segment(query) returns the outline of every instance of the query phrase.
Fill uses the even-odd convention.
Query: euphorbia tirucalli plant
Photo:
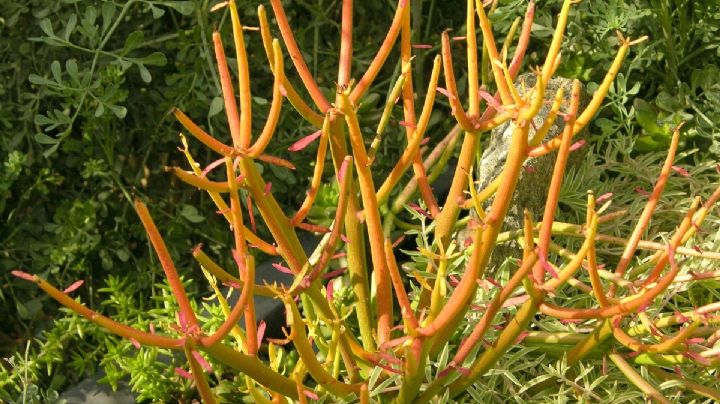
[[[258,134],[252,127],[250,79],[244,32],[234,0],[220,4],[230,11],[238,70],[236,93],[219,32],[212,35],[232,144],[210,135],[177,108],[173,114],[194,138],[220,156],[205,169],[195,162],[182,136],[190,170],[168,167],[179,179],[209,194],[230,226],[235,242],[228,250],[237,266],[229,272],[223,269],[198,246],[192,253],[210,277],[240,291],[240,297],[231,308],[211,282],[227,318],[214,330],[201,323],[184,291],[179,275],[146,205],[139,198],[134,205],[161,263],[178,308],[177,325],[169,329],[144,331],[121,324],[92,310],[68,296],[80,283],[60,291],[38,276],[15,270],[15,275],[33,282],[62,304],[134,344],[184,351],[191,371],[178,370],[193,379],[203,402],[218,402],[206,373],[211,369],[204,355],[245,375],[243,390],[258,402],[306,401],[326,394],[337,400],[425,402],[447,395],[455,398],[490,371],[510,348],[525,341],[572,341],[562,349],[570,366],[601,349],[626,377],[648,396],[661,402],[665,399],[652,382],[642,378],[636,367],[645,365],[658,380],[679,379],[662,368],[684,365],[717,366],[720,362],[711,346],[718,335],[718,303],[684,313],[662,311],[652,318],[643,310],[661,300],[671,283],[694,280],[703,275],[682,276],[679,255],[719,257],[685,247],[720,196],[720,187],[704,203],[697,197],[666,245],[641,239],[671,172],[680,132],[677,127],[664,166],[630,237],[620,240],[598,234],[598,224],[613,219],[589,192],[585,224],[575,225],[554,221],[573,137],[586,126],[599,109],[631,45],[638,42],[621,37],[616,58],[586,107],[580,111],[580,83],[574,82],[571,93],[546,94],[546,87],[562,61],[560,51],[572,1],[564,1],[544,64],[534,69],[536,84],[531,88],[515,83],[529,42],[535,4],[529,1],[522,26],[515,24],[504,46],[498,49],[485,7],[480,1],[466,1],[467,103],[462,103],[456,82],[449,34],[442,33],[441,54],[435,58],[422,105],[416,105],[413,83],[410,0],[399,0],[388,34],[364,74],[352,74],[353,0],[342,0],[339,62],[335,100],[327,99],[307,67],[280,0],[270,0],[283,42],[304,90],[297,89],[289,78],[281,41],[273,38],[264,6],[258,7],[260,33],[274,81],[271,106],[264,126]],[[276,131],[280,112],[286,98],[302,118],[318,130],[290,147],[298,153],[312,142],[319,142],[314,172],[305,200],[295,212],[285,212],[275,200],[271,186],[261,177],[257,163],[293,167],[291,162],[265,153]],[[532,212],[525,211],[523,229],[500,232],[525,161],[554,152],[555,164],[542,218],[537,223]],[[418,206],[432,232],[429,245],[417,249],[428,261],[424,273],[402,274],[392,238],[399,215],[417,193],[427,211]],[[512,137],[503,171],[485,190],[476,191],[470,175],[482,135],[511,120]],[[355,111],[396,45],[399,49],[401,73],[390,94],[380,122],[360,122]],[[284,303],[287,319],[287,339],[268,341],[270,364],[260,359],[263,331],[256,321],[253,295],[271,296]],[[387,176],[372,175],[392,108],[399,97],[403,111],[402,129],[408,145]],[[427,156],[421,150],[437,93],[447,97],[456,126]],[[522,245],[522,260],[503,286],[487,275],[489,260],[496,244],[515,239]],[[305,222],[323,181],[338,183],[339,193],[335,216],[329,229]],[[282,267],[295,275],[292,285],[255,285],[255,259],[250,250],[283,259]],[[344,258],[354,301],[351,307],[336,307],[328,282],[330,263]],[[595,328],[592,332],[570,334],[530,331],[529,324],[537,316],[583,322]],[[483,283],[495,284],[494,293],[459,344],[452,341]],[[448,197],[440,204],[430,186],[459,142],[460,150]],[[614,271],[603,270],[597,261],[596,246],[599,241],[623,244],[624,250]],[[479,219],[471,222],[472,244],[458,247],[453,237],[462,209],[473,209]],[[274,360],[277,345],[291,342],[300,359],[290,372],[280,372]],[[571,287],[592,297],[593,305],[579,308],[560,299],[560,289]],[[302,230],[324,234],[315,252],[308,258],[297,237]],[[266,242],[253,232],[252,206],[256,207],[274,240]],[[465,264],[457,278],[448,277],[454,252],[464,247]],[[570,252],[556,244],[560,235],[584,239],[578,251]],[[710,387],[680,380],[682,387],[716,399],[720,393]],[[643,267],[631,268],[638,248],[655,251]],[[451,349],[452,357],[443,367],[426,372],[440,353]],[[555,118],[565,121],[561,135],[543,142]],[[540,126],[533,122],[546,99],[555,100]],[[225,168],[226,181],[211,181],[207,172]],[[362,125],[378,126],[373,139],[363,136]],[[517,45],[509,62],[507,49],[518,28]],[[334,175],[325,175],[324,166],[329,149]],[[499,312],[509,315],[496,332],[495,324]],[[408,170],[413,179],[396,193]],[[382,389],[374,389],[377,380],[390,380]],[[250,208],[249,217],[243,213],[242,199]],[[409,294],[407,283],[421,288]],[[306,91],[313,103],[307,104],[302,92]],[[680,326],[672,336],[666,328]]]

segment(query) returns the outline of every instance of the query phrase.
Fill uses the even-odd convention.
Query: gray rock
[[[65,391],[60,395],[60,399],[65,401],[68,404],[132,404],[136,402],[136,395],[131,392],[127,382],[122,381],[118,383],[118,390],[114,392],[109,384],[100,384],[99,381],[105,374],[99,373],[93,376],[85,378],[78,384]]]
[[[541,220],[551,179],[557,153],[553,152],[541,157],[528,159],[521,174],[502,231],[522,229],[524,208],[530,210],[536,220]],[[476,169],[476,182],[478,191],[482,190],[494,180],[501,173],[508,155],[508,150],[515,125],[510,121],[493,130]],[[573,80],[564,78],[553,78],[546,86],[546,101],[534,120],[534,127],[530,128],[528,139],[534,137],[536,128],[541,127],[551,108],[552,102],[558,89],[563,88],[566,102],[561,111],[565,110],[569,102]],[[496,246],[488,270],[497,269],[509,257],[521,257],[520,246],[515,241]],[[564,126],[564,119],[559,115],[543,140],[544,142],[562,133]],[[536,82],[536,74],[523,74],[515,81],[519,91],[520,85],[524,79],[526,88],[531,88]],[[568,168],[582,161],[582,151],[571,152]],[[459,241],[463,242],[470,233],[461,232]],[[572,140],[576,141],[584,137],[584,133],[580,133]],[[581,96],[581,111],[586,97]],[[471,215],[476,215],[473,209]],[[485,207],[489,206],[490,200]]]

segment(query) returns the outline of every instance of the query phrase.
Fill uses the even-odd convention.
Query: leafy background
[[[218,253],[229,240],[224,223],[218,219],[203,196],[172,181],[162,167],[180,163],[178,125],[167,114],[176,105],[219,137],[228,137],[210,38],[213,27],[228,37],[229,19],[224,12],[208,13],[215,1],[148,1],[31,0],[26,2],[0,1],[0,217],[0,300],[0,355],[0,400],[46,400],[102,367],[110,384],[127,377],[144,400],[192,399],[193,388],[173,374],[170,354],[144,348],[139,351],[63,310],[31,284],[17,282],[9,272],[20,267],[65,286],[80,278],[87,282],[78,294],[85,303],[139,326],[171,318],[161,273],[130,203],[134,194],[147,200],[193,295],[208,295],[198,268],[190,263],[188,251],[199,241]],[[666,200],[656,229],[666,231],[692,193],[705,193],[718,179],[713,167],[720,154],[720,53],[716,39],[720,25],[720,2],[683,0],[587,0],[572,10],[561,75],[598,83],[617,49],[616,29],[631,37],[649,35],[650,40],[634,49],[611,91],[609,100],[590,130],[592,149],[585,168],[571,176],[563,192],[565,215],[578,216],[586,188],[615,193],[615,204],[636,211],[640,208],[634,188],[650,188],[673,126],[685,120],[681,165],[690,169],[692,179],[670,181],[677,202]],[[332,92],[338,48],[339,0],[283,1],[311,69],[325,91]],[[310,174],[312,153],[289,155],[286,147],[311,130],[287,107],[269,153],[291,159],[299,169],[292,171],[270,167],[264,172],[283,204],[292,210],[302,199],[306,187]],[[416,51],[415,89],[422,89],[443,28],[463,32],[464,8],[439,0],[413,0],[415,42],[433,45],[433,49]],[[355,70],[362,71],[369,63],[393,14],[394,0],[356,1]],[[256,128],[267,111],[271,77],[257,33],[247,31]],[[540,64],[561,0],[539,1],[528,63]],[[361,107],[361,119],[373,123],[400,66],[388,64]],[[499,38],[525,9],[526,0],[501,0],[493,19]],[[441,138],[452,125],[444,108],[438,107],[428,132],[433,140]],[[380,176],[404,145],[390,138],[383,146],[386,159],[377,169]],[[257,1],[238,1],[245,25],[256,25]],[[481,394],[502,394],[503,382]],[[214,157],[197,151],[199,162],[206,164]],[[456,51],[456,66],[461,66],[463,55]],[[610,231],[621,231],[627,222]]]

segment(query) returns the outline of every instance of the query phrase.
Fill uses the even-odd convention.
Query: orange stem
[[[214,32],[213,37],[216,59],[218,66],[225,108],[234,147],[237,148],[242,147],[242,132],[240,119],[231,78],[221,38],[219,32]]]
[[[391,241],[386,239],[384,247],[391,279],[401,310],[401,314],[406,327],[411,336],[419,326],[418,320],[416,318],[402,280],[394,255],[392,243]]]
[[[545,207],[542,223],[539,233],[539,240],[538,244],[540,261],[547,261],[548,249],[551,238],[552,226],[557,208],[560,194],[560,190],[563,180],[570,151],[571,141],[575,119],[579,104],[580,90],[580,83],[576,80],[573,84],[570,109],[568,112],[568,117],[562,137],[562,142],[556,160],[554,167]],[[540,283],[544,282],[545,274],[545,269],[543,265],[537,264],[533,271],[533,275],[535,282]]]
[[[135,199],[135,208],[138,215],[155,250],[177,303],[189,329],[199,329],[199,325],[185,292],[184,288],[176,270],[174,263],[160,234],[145,204],[138,199]]]
[[[180,123],[197,139],[202,143],[214,151],[225,156],[231,156],[236,154],[236,150],[232,147],[224,144],[203,130],[178,108],[173,108],[172,112]]]
[[[417,145],[410,144],[415,136],[415,132],[419,132],[418,138],[423,135],[429,119],[432,106],[434,102],[435,88],[428,92],[422,113],[424,117],[423,127],[413,127],[416,122],[414,99],[415,93],[413,87],[412,74],[412,70],[408,69],[402,90],[403,109],[405,121],[413,124],[405,126],[406,136],[409,142],[408,149],[412,150],[411,156],[413,168],[418,184],[421,196],[428,208],[432,217],[436,217],[440,211],[428,179],[426,171],[423,165],[422,154],[419,148],[419,140]],[[401,62],[409,66],[412,58],[411,35],[410,7],[406,7],[403,20],[401,38]]]
[[[250,143],[252,130],[252,99],[250,86],[249,67],[243,32],[243,28],[239,18],[235,0],[230,0],[229,4],[231,19],[238,71],[238,83],[240,106],[240,143],[236,143],[234,147],[240,147],[246,149],[250,147]]]
[[[285,11],[280,0],[271,0],[271,5],[276,16],[277,23],[291,59],[303,83],[316,105],[322,113],[326,113],[332,107],[322,92],[319,88],[308,67],[294,37],[293,31],[289,24]]]
[[[254,157],[261,155],[274,135],[280,115],[283,99],[281,88],[284,77],[284,68],[283,59],[279,42],[276,40],[273,41],[274,57],[275,58],[273,71],[275,76],[271,105],[266,122],[260,135],[256,141],[248,151],[249,156]]]
[[[340,100],[340,109],[343,113],[348,127],[349,137],[353,152],[365,217],[372,254],[372,259],[377,285],[376,297],[378,317],[377,339],[381,344],[389,339],[392,322],[392,288],[388,272],[386,259],[383,246],[385,237],[383,232],[373,179],[368,163],[366,151],[358,121],[349,99],[348,92],[342,92]]]
[[[354,103],[358,102],[367,90],[374,80],[387,59],[400,32],[405,8],[409,8],[410,0],[398,0],[398,4],[391,25],[385,38],[381,46],[370,65],[350,94],[350,100]]]
[[[450,104],[452,108],[452,113],[460,125],[466,132],[474,132],[474,126],[459,100],[456,81],[454,73],[450,41],[449,35],[447,31],[443,31],[441,38],[441,52],[443,59],[444,76]]]
[[[670,175],[672,166],[679,142],[679,135],[680,127],[677,127],[674,131],[669,150],[657,181],[651,194],[640,216],[631,236],[628,240],[624,250],[614,272],[621,277],[624,274],[630,263],[636,251],[643,234],[649,224],[650,219],[655,209]],[[609,295],[614,296],[617,287],[613,284],[610,288]]]
[[[246,260],[245,279],[239,299],[228,316],[218,329],[214,333],[209,336],[203,337],[200,341],[201,345],[206,347],[214,345],[221,342],[231,331],[237,324],[240,318],[247,307],[247,303],[252,300],[255,270],[254,259],[249,255],[243,258]],[[256,335],[251,336],[248,332],[246,340],[247,349],[250,356],[256,354],[257,348]],[[254,345],[254,352],[250,347]],[[251,337],[256,340],[250,341]]]
[[[538,257],[536,253],[532,252],[529,256],[524,258],[521,266],[507,283],[495,296],[485,311],[482,317],[471,333],[460,346],[455,356],[451,361],[451,365],[461,365],[467,356],[482,338],[487,330],[498,311],[513,292],[522,282],[524,278],[528,275],[537,261]]]
[[[159,335],[152,334],[138,330],[115,321],[90,309],[59,290],[37,275],[32,275],[32,281],[34,282],[50,296],[64,306],[79,314],[94,323],[121,337],[137,341],[139,343],[145,345],[177,350],[182,349],[184,342],[184,338],[177,339]]]
[[[312,179],[311,180],[310,189],[306,194],[306,196],[298,210],[293,217],[291,222],[295,226],[303,222],[309,213],[318,193],[322,180],[322,175],[324,168],[324,164],[326,156],[329,137],[329,127],[334,116],[327,114],[322,129],[322,133],[319,142],[315,166]]]
[[[312,109],[299,95],[292,84],[284,74],[283,76],[282,85],[286,90],[288,99],[299,114],[310,123],[318,127],[322,125],[323,117]],[[267,18],[267,14],[263,5],[258,5],[258,16],[262,41],[271,70],[274,72],[274,54],[270,30]]]

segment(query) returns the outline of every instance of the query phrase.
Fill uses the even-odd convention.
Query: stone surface
[[[123,381],[119,382],[117,391],[113,391],[110,385],[97,383],[105,374],[99,373],[93,376],[83,379],[80,383],[67,390],[60,395],[60,400],[64,400],[68,404],[132,404],[136,402],[136,395],[131,392],[127,383]]]
[[[522,227],[524,209],[529,209],[536,220],[541,220],[557,153],[553,152],[541,157],[528,159],[522,172],[503,227],[503,231],[519,229]],[[514,126],[513,122],[507,122],[491,132],[490,138],[483,152],[481,160],[476,169],[476,182],[478,191],[482,190],[501,174],[506,160]],[[565,110],[569,102],[573,80],[564,78],[553,78],[546,86],[546,101],[534,120],[534,127],[530,128],[528,138],[531,139],[535,134],[535,128],[540,128],[550,110],[557,90],[562,86],[566,102],[560,111]],[[489,265],[490,270],[496,269],[509,257],[521,257],[519,245],[515,241],[496,246]],[[559,115],[543,140],[544,142],[561,134],[564,127],[564,120]],[[536,74],[523,74],[515,82],[520,92],[520,84],[524,79],[526,88],[531,88],[536,82]],[[568,168],[582,161],[582,149],[570,154]],[[572,140],[576,141],[583,138],[584,134],[580,133]],[[581,96],[581,111],[584,107],[585,96]],[[461,233],[462,242],[470,233]],[[489,206],[490,198],[485,207]]]

